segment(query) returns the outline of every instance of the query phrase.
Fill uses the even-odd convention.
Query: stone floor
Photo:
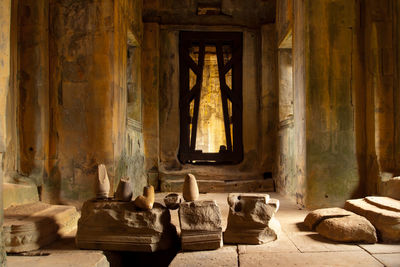
[[[305,266],[309,267],[316,266],[377,266],[400,267],[400,244],[377,244],[371,245],[341,244],[329,241],[323,238],[316,233],[306,230],[301,224],[308,211],[298,209],[294,203],[275,193],[270,193],[271,197],[280,199],[281,204],[277,217],[281,224],[282,228],[281,236],[277,241],[262,245],[227,245],[220,249],[212,251],[206,251],[178,253],[169,265],[173,267],[182,266],[275,266]],[[35,252],[37,254],[44,254],[48,256],[8,256],[8,266],[92,266],[101,267],[109,266],[111,261],[111,266],[121,266],[115,256],[110,255],[106,258],[102,252],[77,250],[74,245],[73,232],[58,242],[42,250]],[[201,195],[200,199],[215,199],[221,208],[223,227],[226,227],[228,211],[227,194],[210,193]],[[129,264],[121,264],[125,266],[161,266],[146,263],[149,259],[139,262],[136,254],[130,258]],[[172,211],[172,222],[179,227],[177,211]],[[156,201],[161,201],[166,193],[161,193],[156,195]],[[172,260],[168,258],[165,265]]]

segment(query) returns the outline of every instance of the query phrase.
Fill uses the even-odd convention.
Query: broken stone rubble
[[[347,200],[344,209],[336,208],[319,209],[311,212],[305,217],[304,224],[311,230],[315,229],[318,233],[327,238],[335,241],[346,242],[377,243],[378,239],[386,243],[395,243],[400,242],[400,201],[389,197],[375,196],[369,196],[364,198]]]

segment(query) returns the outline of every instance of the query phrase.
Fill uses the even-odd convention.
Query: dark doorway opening
[[[241,32],[181,32],[179,48],[180,62],[180,139],[179,160],[183,163],[209,164],[220,163],[239,163],[243,158],[242,127],[242,69],[243,37]]]

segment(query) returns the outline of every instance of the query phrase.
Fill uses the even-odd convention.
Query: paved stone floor
[[[304,266],[308,267],[317,266],[377,266],[400,267],[400,244],[377,244],[371,245],[341,244],[324,239],[316,233],[304,229],[302,223],[308,211],[298,209],[294,203],[275,193],[270,193],[271,197],[280,199],[281,204],[277,217],[282,227],[282,232],[278,240],[264,245],[226,245],[220,249],[212,251],[186,252],[179,252],[171,262],[169,266],[222,266],[237,267],[254,266],[260,267],[265,266]],[[121,266],[119,256],[107,255],[108,260],[101,251],[84,251],[76,249],[74,243],[74,233],[71,233],[59,241],[48,247],[33,253],[38,255],[43,254],[48,256],[8,256],[8,267],[63,266],[88,266],[103,267],[110,266]],[[200,199],[215,199],[221,208],[223,228],[226,227],[228,211],[227,194],[219,194],[201,194]],[[124,260],[122,266],[164,266],[156,264],[146,264],[149,259],[139,262],[137,254],[129,257],[129,261]],[[172,211],[172,222],[179,227],[177,211]],[[161,201],[166,193],[161,193],[156,195],[156,201]],[[168,264],[171,260],[163,261]]]
[[[249,245],[225,246],[221,249],[213,251],[209,251],[178,253],[170,265],[171,267],[184,266],[235,266],[246,267],[255,266],[259,267],[266,266],[304,266],[308,267],[317,266],[377,266],[400,267],[400,244],[378,244],[370,245],[342,244],[330,241],[322,237],[315,232],[311,232],[304,228],[302,223],[308,212],[305,210],[300,210],[296,207],[295,203],[275,193],[270,193],[271,197],[280,199],[280,208],[276,215],[282,226],[282,232],[278,240],[273,242],[262,245]],[[220,207],[223,218],[223,226],[226,227],[228,211],[227,194],[210,194],[201,195],[201,199],[216,199]],[[173,221],[178,226],[177,215],[173,214]]]

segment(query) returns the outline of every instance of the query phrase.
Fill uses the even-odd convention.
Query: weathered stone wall
[[[354,41],[357,37],[359,19],[357,1],[342,0],[344,1],[306,1],[306,14],[308,21],[306,28],[306,140],[307,191],[306,204],[309,208],[334,205],[343,205],[344,200],[359,196],[364,177],[360,177],[357,156],[355,117],[363,114],[356,114],[354,99],[358,84],[354,83],[353,74],[359,66],[353,64],[355,55],[360,52]]]
[[[159,79],[160,45],[160,40],[159,25],[156,23],[144,23],[142,58],[142,75],[143,97],[143,131],[145,151],[146,158],[145,159],[145,167],[147,172],[153,172],[149,175],[156,175],[155,180],[159,180],[157,174],[159,162],[159,107]]]
[[[102,163],[106,164],[111,182],[113,191],[121,176],[127,174],[126,158],[126,121],[127,99],[126,74],[127,58],[127,31],[128,27],[140,37],[142,35],[140,23],[134,23],[133,19],[138,19],[141,15],[136,10],[141,8],[141,1],[62,1],[50,1],[50,67],[51,71],[50,80],[50,93],[51,123],[50,138],[51,142],[49,159],[50,171],[49,178],[45,180],[45,187],[43,191],[43,199],[57,202],[74,201],[81,201],[94,196],[94,183],[97,174],[96,169],[97,164]]]
[[[261,82],[261,90],[259,104],[260,102],[260,127],[259,132],[262,143],[261,150],[261,169],[267,172],[272,172],[275,178],[277,170],[275,166],[276,162],[277,144],[278,133],[277,129],[278,119],[278,106],[277,65],[276,32],[275,24],[267,24],[262,26],[261,27],[261,64],[260,68]]]
[[[344,200],[364,194],[376,194],[381,177],[387,174],[398,174],[399,153],[397,148],[399,127],[398,119],[399,71],[398,21],[399,7],[398,1],[340,1],[321,0],[317,1],[293,1],[293,40],[294,126],[295,137],[293,145],[295,168],[292,178],[296,182],[287,184],[286,174],[291,172],[291,164],[282,164],[282,171],[278,176],[278,187],[283,192],[296,196],[298,202],[310,208],[343,204]],[[277,30],[278,40],[283,40],[290,31],[291,20],[289,15],[290,1],[284,1],[278,5],[277,20]],[[290,153],[290,134],[281,133],[280,146],[280,156]],[[280,111],[284,108],[281,102]]]
[[[131,110],[132,112],[128,115],[128,86],[129,82],[135,81],[137,91],[141,91],[140,73],[141,63],[140,52],[142,44],[143,29],[142,20],[142,1],[138,0],[133,1],[123,0],[114,2],[114,39],[115,48],[114,53],[114,66],[118,66],[114,74],[114,83],[117,87],[114,90],[114,102],[113,136],[114,148],[114,163],[116,167],[115,174],[114,187],[115,189],[121,177],[126,176],[130,178],[132,188],[135,197],[143,192],[143,188],[147,183],[147,179],[145,175],[144,160],[143,137],[141,131],[141,99],[135,99],[136,109]],[[133,43],[137,46],[136,60],[130,62],[131,68],[131,75],[128,75],[128,60],[134,58],[128,58],[128,45]],[[136,123],[140,127],[132,127],[132,118]],[[141,97],[141,92],[132,98]],[[134,78],[129,80],[129,76]]]
[[[238,1],[232,0],[211,1],[203,0],[167,0],[144,0],[144,8],[143,17],[146,22],[153,22],[157,21],[161,24],[179,25],[183,24],[188,25],[206,25],[213,26],[217,25],[244,26],[254,28],[258,28],[263,24],[273,23],[275,19],[275,12],[276,0],[267,0],[263,1],[255,0]],[[197,7],[202,4],[209,6],[213,4],[220,8],[221,15],[207,16],[197,16]]]
[[[378,189],[381,178],[387,173],[398,175],[400,174],[400,134],[400,99],[399,68],[400,64],[399,53],[399,1],[394,0],[386,1],[378,1],[364,0],[362,3],[364,39],[365,43],[364,47],[365,63],[366,111],[367,141],[368,145],[367,158],[367,176],[368,178],[366,188],[368,194],[376,194]]]
[[[19,164],[18,169],[19,173],[25,176],[31,176],[35,181],[37,185],[41,185],[43,176],[47,175],[46,170],[46,159],[48,152],[49,112],[49,75],[48,18],[48,13],[49,1],[19,0],[18,3],[18,65],[16,90],[18,90],[18,115],[19,157],[18,155]]]
[[[3,215],[4,217],[3,208],[3,174],[4,176],[3,161],[4,155],[6,151],[6,142],[7,138],[6,133],[6,118],[7,96],[9,92],[10,64],[10,34],[11,12],[11,0],[0,0],[1,9],[0,10],[0,266],[6,266],[6,258],[3,237]]]

